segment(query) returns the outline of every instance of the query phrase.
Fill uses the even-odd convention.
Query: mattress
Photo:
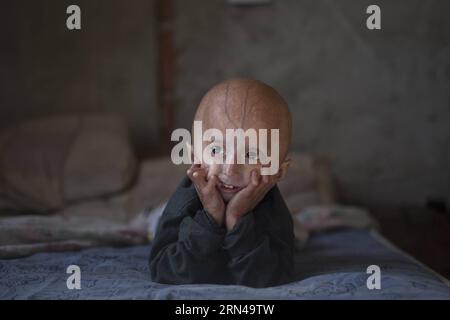
[[[313,235],[303,249],[297,249],[295,254],[296,278],[294,282],[279,286],[259,289],[232,285],[165,285],[152,282],[149,277],[148,260],[150,245],[125,247],[100,247],[71,252],[38,253],[25,258],[4,260],[0,260],[0,299],[450,299],[450,286],[446,280],[391,245],[375,231],[346,228]],[[71,264],[79,266],[81,273],[81,289],[68,289],[67,280],[70,275],[66,271]],[[367,268],[373,264],[380,268],[380,289],[368,289],[367,281],[371,274],[367,273]]]

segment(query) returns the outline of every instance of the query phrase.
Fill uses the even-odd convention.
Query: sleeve
[[[168,206],[162,216],[155,238],[152,242],[150,254],[150,270],[152,280],[159,283],[176,284],[205,283],[211,283],[211,279],[220,283],[228,281],[226,267],[226,255],[222,248],[223,239],[226,232],[224,228],[219,227],[205,210],[196,208],[191,203],[174,213],[174,206]]]
[[[258,212],[256,211],[250,212],[239,220],[231,231],[226,236],[224,243],[224,247],[227,251],[230,257],[228,267],[231,272],[234,283],[252,287],[265,287],[278,285],[292,281],[293,277],[293,232],[292,221],[289,212],[283,208],[279,208],[280,210],[269,212],[263,209]],[[269,223],[265,224],[262,228],[259,226],[258,219],[268,219]],[[275,216],[275,218],[269,217],[268,215]]]

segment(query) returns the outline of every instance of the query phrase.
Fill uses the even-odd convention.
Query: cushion
[[[67,203],[115,193],[125,189],[132,181],[136,174],[137,162],[129,140],[125,126],[119,117],[112,115],[103,115],[56,116],[34,119],[9,128],[0,133],[0,210],[25,211],[29,213],[46,213],[64,207]]]
[[[294,152],[287,157],[291,159],[290,166],[288,172],[283,180],[277,183],[291,213],[296,213],[310,206],[319,205],[333,204],[337,202],[336,192],[333,178],[331,161],[328,158],[304,153]]]

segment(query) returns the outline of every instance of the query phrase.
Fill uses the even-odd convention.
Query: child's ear
[[[288,158],[284,160],[280,167],[280,176],[279,180],[282,180],[285,176],[289,168],[291,161],[291,160],[292,159]]]

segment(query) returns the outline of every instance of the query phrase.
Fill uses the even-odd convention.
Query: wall
[[[234,7],[221,0],[175,0],[176,21],[177,75],[177,127],[188,127],[200,98],[210,86],[228,77],[239,76],[258,78],[274,86],[289,102],[294,118],[294,149],[327,155],[334,160],[337,178],[344,199],[349,202],[378,205],[385,204],[424,204],[428,197],[440,197],[450,202],[450,46],[450,21],[448,17],[450,2],[410,0],[376,2],[382,9],[382,31],[370,31],[365,28],[366,10],[371,1],[291,0],[273,0],[271,5],[255,7]]]
[[[450,21],[447,17],[450,7],[450,1],[377,0],[382,9],[382,31],[368,31],[365,27],[365,10],[370,1],[351,0],[273,0],[273,5],[256,7],[232,7],[223,0],[174,0],[177,60],[176,105],[176,127],[188,127],[200,98],[210,86],[228,77],[241,76],[258,78],[276,87],[291,105],[295,123],[293,148],[297,150],[328,155],[334,160],[337,179],[345,200],[353,203],[376,204],[423,204],[429,196],[446,198],[450,203],[450,102]],[[152,153],[158,142],[157,71],[157,53],[155,1],[137,0],[73,0],[5,0],[0,3],[0,128],[24,119],[47,114],[115,111],[122,115],[130,127],[134,143],[141,154]],[[70,32],[66,29],[66,6],[77,3],[82,9],[82,31]]]
[[[79,0],[75,1],[57,0],[26,0],[18,1],[6,0],[1,3],[0,33],[1,37],[0,70],[0,129],[27,118],[60,113],[98,112],[115,112],[123,116],[130,127],[134,143],[140,152],[149,153],[158,141],[157,70],[156,14],[153,1],[141,0],[124,1],[120,0]],[[81,6],[82,27],[81,31],[69,31],[66,27],[66,9],[71,3]]]

